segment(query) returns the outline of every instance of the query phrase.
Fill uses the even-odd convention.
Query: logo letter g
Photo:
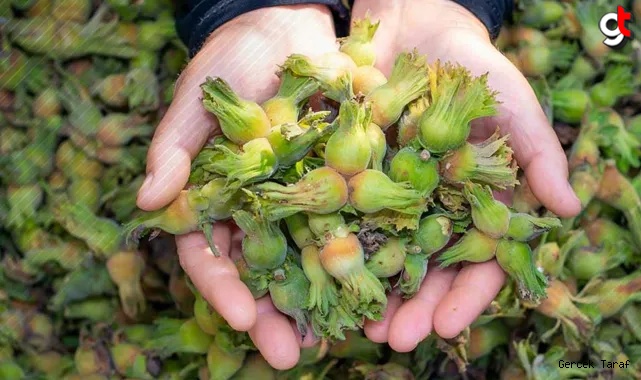
[[[608,46],[613,47],[620,45],[623,41],[625,37],[619,29],[618,24],[618,17],[617,13],[606,13],[601,19],[599,23],[599,28],[603,34],[607,37],[603,42]],[[615,21],[615,29],[610,29],[607,25],[611,21]]]

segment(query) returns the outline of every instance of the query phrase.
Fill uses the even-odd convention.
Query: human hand
[[[468,68],[475,76],[489,72],[488,82],[492,89],[498,91],[499,113],[497,117],[485,118],[474,123],[470,139],[487,139],[499,125],[502,133],[510,133],[510,142],[519,165],[524,171],[532,191],[545,207],[562,217],[575,216],[580,210],[580,204],[567,180],[568,172],[566,157],[529,84],[516,67],[493,46],[486,28],[475,16],[463,7],[449,0],[400,0],[391,2],[383,0],[356,0],[352,14],[353,18],[364,18],[369,9],[370,19],[381,21],[374,39],[377,56],[376,65],[384,74],[389,75],[397,54],[417,48],[419,53],[427,55],[429,61],[437,60],[457,62]],[[365,334],[375,342],[387,342],[394,350],[402,352],[410,351],[434,330],[442,338],[452,338],[473,322],[493,300],[504,283],[505,274],[495,260],[484,263],[441,269],[436,266],[430,268],[418,293],[411,299],[403,302],[398,294],[390,294],[383,321],[365,323]]]
[[[241,97],[261,103],[275,94],[278,88],[277,68],[292,52],[311,56],[337,50],[336,38],[329,8],[318,5],[304,6],[286,6],[265,8],[242,15],[230,21],[210,35],[202,48],[185,69],[177,81],[173,101],[157,129],[148,154],[146,179],[138,194],[137,206],[146,211],[158,209],[173,201],[186,184],[189,176],[191,162],[209,138],[220,133],[216,119],[202,107],[200,86],[208,76],[223,78]],[[180,263],[196,287],[219,314],[237,331],[247,331],[256,346],[268,362],[276,369],[288,369],[298,362],[301,347],[313,344],[313,337],[309,336],[303,341],[287,317],[276,310],[268,296],[255,301],[249,290],[240,279],[233,258],[241,254],[240,242],[243,232],[233,226],[218,223],[214,231],[214,242],[221,253],[220,257],[214,256],[203,234],[193,233],[176,237]]]

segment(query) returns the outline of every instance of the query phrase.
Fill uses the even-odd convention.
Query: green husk
[[[590,91],[590,97],[596,106],[605,107],[611,107],[622,97],[633,94],[635,91],[635,83],[633,79],[632,70],[631,66],[620,65],[614,66],[606,71],[605,78],[600,82],[595,84]]]
[[[243,256],[250,268],[258,270],[270,270],[275,269],[284,263],[287,253],[287,240],[277,224],[266,220],[260,215],[255,215],[243,210],[239,210],[233,213],[233,219],[239,227],[245,234],[242,243]]]
[[[372,213],[386,209],[392,210],[406,214],[420,214],[426,210],[427,206],[426,200],[420,192],[412,188],[411,184],[407,182],[397,183],[393,182],[387,175],[379,171],[368,169],[354,176],[349,180],[348,185],[350,190],[349,199],[351,205],[357,210],[366,213]]]
[[[419,224],[418,228],[414,233],[412,243],[418,245],[421,249],[422,253],[428,257],[444,248],[450,240],[453,230],[454,225],[453,221],[443,214],[432,214],[422,219]]]
[[[472,218],[475,228],[492,238],[497,239],[503,237],[508,231],[510,224],[511,214],[507,206],[499,201],[495,200],[492,192],[489,186],[476,185],[471,182],[467,182],[464,187],[463,194],[470,204]]]
[[[576,88],[570,88],[568,89],[560,89],[552,91],[551,101],[554,108],[554,117],[560,121],[570,123],[580,123],[591,102],[590,97],[586,91]]]
[[[572,146],[568,160],[570,170],[572,171],[576,168],[585,164],[596,167],[601,155],[599,148],[601,140],[599,136],[599,129],[605,122],[605,116],[602,112],[594,111],[590,111],[585,117],[582,123],[580,133]]]
[[[279,168],[284,168],[292,166],[304,158],[308,153],[314,144],[324,137],[329,135],[335,132],[337,128],[337,123],[327,123],[323,120],[328,116],[329,112],[324,111],[306,114],[299,122],[281,124],[273,128],[267,138],[271,145],[278,162]]]
[[[497,114],[496,92],[490,90],[487,83],[487,74],[477,77],[472,77],[469,71],[463,66],[437,61],[435,65],[429,69],[430,97],[430,105],[420,118],[418,138],[422,146],[432,153],[443,153],[449,150],[456,149],[463,145],[470,133],[470,122],[475,119],[487,116],[493,116]]]
[[[40,209],[44,199],[44,192],[41,186],[34,184],[33,185],[17,186],[12,186],[7,188],[6,195],[8,210],[5,220],[8,227],[19,227],[23,225],[28,221],[36,219],[38,210]]]
[[[320,252],[320,259],[324,269],[341,284],[341,297],[345,298],[346,305],[349,305],[349,309],[374,320],[379,320],[387,302],[385,291],[381,283],[366,267],[363,247],[355,234],[350,232],[346,227],[335,230],[326,241]]]
[[[425,57],[418,54],[416,51],[399,54],[396,59],[390,76],[387,82],[371,91],[365,98],[367,102],[371,103],[372,111],[372,121],[376,124],[384,131],[399,120],[404,109],[408,104],[422,96],[428,90],[428,69]]]
[[[298,248],[302,250],[306,247],[315,244],[315,237],[312,231],[309,226],[308,222],[308,218],[305,214],[301,213],[297,213],[288,217],[284,219],[286,224],[289,235],[292,239]]]
[[[221,129],[223,133],[228,139],[237,144],[242,145],[258,138],[265,137],[269,134],[271,128],[271,124],[268,117],[263,109],[259,105],[254,102],[240,98],[222,78],[217,78],[213,79],[208,77],[205,83],[201,85],[203,96],[203,104],[206,110],[216,115]]]
[[[34,184],[39,180],[49,175],[54,170],[54,160],[52,160],[56,147],[59,132],[62,130],[63,124],[62,118],[58,116],[54,117],[35,121],[33,127],[33,133],[30,137],[30,143],[23,148],[12,152],[0,159],[0,170],[7,179],[11,178],[9,183],[17,185],[30,185]]]
[[[438,161],[431,157],[430,153],[426,150],[418,150],[411,147],[404,147],[398,151],[389,164],[388,176],[395,182],[409,182],[415,190],[419,191],[424,197],[429,197],[439,184],[440,180],[438,169]]]
[[[118,288],[119,296],[124,313],[131,318],[136,318],[143,314],[147,307],[145,296],[142,287],[142,277],[145,266],[144,260],[138,252],[129,250],[123,250],[114,254],[107,260],[106,265],[112,280]]]
[[[623,212],[629,225],[629,228],[636,240],[637,244],[641,244],[641,199],[629,180],[617,169],[615,163],[607,160],[599,189],[596,194],[597,198]]]
[[[160,230],[173,234],[179,235],[197,231],[203,231],[214,254],[220,254],[211,240],[213,233],[213,222],[229,218],[232,214],[241,205],[240,193],[231,193],[227,191],[226,179],[218,178],[211,181],[201,187],[193,187],[187,190],[182,190],[177,198],[164,208],[154,211],[142,213],[124,225],[123,233],[128,242],[136,242],[149,231],[153,231],[150,238],[156,237]]]
[[[187,319],[163,318],[157,318],[154,322],[155,327],[153,333],[152,338],[145,343],[145,348],[153,350],[164,357],[179,353],[206,354],[210,346],[214,340],[213,336],[206,334],[199,326],[194,318]]]
[[[297,265],[291,265],[284,269],[279,269],[274,272],[274,281],[270,282],[269,289],[270,297],[275,306],[278,310],[294,319],[297,327],[302,337],[307,336],[307,330],[310,317],[307,309],[310,304],[310,281],[305,275],[304,271]]]
[[[23,263],[27,269],[35,271],[53,263],[55,263],[67,271],[72,271],[80,267],[84,261],[90,257],[90,251],[86,246],[77,240],[65,241],[60,240],[58,244],[41,248],[32,249],[24,253]]]
[[[384,133],[380,127],[373,123],[370,123],[366,128],[366,133],[370,143],[371,149],[371,159],[368,168],[376,170],[383,171],[383,167],[387,150],[387,146],[386,137]]]
[[[65,307],[73,303],[89,299],[93,297],[105,295],[112,295],[116,294],[116,289],[110,277],[107,269],[103,266],[99,266],[93,263],[93,265],[83,266],[65,275],[60,286],[56,291],[55,295],[50,299],[49,306],[53,311],[60,311]]]
[[[135,68],[128,72],[125,78],[125,86],[122,93],[127,96],[130,109],[135,109],[141,112],[147,112],[158,109],[160,105],[159,86],[158,80],[153,71],[147,68]]]
[[[399,280],[399,287],[404,298],[411,298],[417,293],[427,273],[428,265],[429,255],[425,254],[409,254],[405,256],[404,267]]]
[[[507,327],[500,320],[495,320],[488,323],[475,327],[470,330],[470,336],[468,358],[473,361],[488,354],[500,346],[508,343],[509,331]]]
[[[55,90],[50,88],[46,88],[38,94],[36,98],[34,98],[33,103],[32,110],[34,115],[40,118],[45,119],[61,115],[62,109],[62,105]]]
[[[59,90],[57,90],[58,96],[63,106],[68,112],[68,120],[74,130],[84,137],[92,137],[96,135],[99,126],[102,119],[102,115],[99,108],[92,100],[89,91],[78,78],[74,76],[71,73],[60,70],[64,80]],[[88,154],[86,149],[82,149]]]
[[[521,22],[526,25],[537,28],[548,26],[557,22],[565,15],[565,9],[563,5],[555,1],[542,0],[544,1],[539,1],[533,2],[533,4],[525,8],[520,19]]]
[[[366,104],[360,104],[356,101],[342,102],[339,110],[338,121],[339,125],[337,130],[330,136],[326,144],[324,157],[326,165],[346,176],[351,176],[361,172],[367,168],[370,164],[372,156],[372,147],[367,133],[367,129],[370,124],[372,116],[371,108]]]
[[[107,9],[103,5],[86,24],[70,21],[57,20],[46,16],[39,16],[27,19],[12,19],[7,21],[4,26],[12,41],[32,53],[45,55],[53,59],[64,60],[91,54],[102,55],[124,58],[130,58],[136,55],[135,49],[116,33],[117,22],[113,21],[106,23],[101,20]]]
[[[403,239],[401,238],[391,237],[376,251],[367,258],[366,265],[367,269],[378,278],[386,278],[394,276],[402,271],[404,267],[405,258],[408,249],[407,244],[410,240],[407,238]]]
[[[535,260],[537,268],[541,268],[545,274],[552,278],[565,278],[564,272],[567,259],[569,255],[575,248],[588,243],[585,232],[582,230],[577,230],[572,232],[561,246],[555,242],[549,242],[539,245],[535,251]]]
[[[574,58],[578,52],[578,46],[564,41],[553,40],[544,44],[532,45],[521,45],[518,51],[519,67],[524,75],[533,77],[549,75],[556,69],[566,69],[570,67]]]
[[[68,199],[60,199],[58,203],[54,206],[53,213],[55,220],[64,227],[67,232],[79,239],[83,240],[93,252],[104,257],[108,257],[118,251],[121,246],[124,242],[123,237],[123,229],[114,221],[110,219],[96,215],[82,203],[73,203]]]
[[[322,266],[319,256],[320,252],[319,248],[314,245],[308,245],[301,249],[301,263],[305,276],[310,280],[309,301],[306,309],[312,311],[318,311],[318,313],[312,313],[312,324],[313,326],[323,322],[323,318],[327,316],[331,309],[338,305],[338,290],[333,279]],[[320,320],[315,320],[315,317],[320,317]]]
[[[195,295],[193,315],[196,322],[202,331],[212,336],[215,336],[217,332],[223,328],[226,323],[222,316],[215,311],[209,304],[207,300],[197,291],[193,294]]]
[[[342,102],[353,98],[352,79],[351,67],[343,62],[331,68],[328,63],[334,64],[338,63],[331,61],[332,54],[328,54],[318,57],[316,61],[302,54],[292,54],[287,58],[285,62],[281,67],[282,70],[289,70],[297,76],[313,78],[320,83],[321,87],[324,92],[323,95],[335,101]],[[329,58],[329,62],[324,61]]]
[[[589,246],[584,246],[576,248],[570,256],[568,261],[567,266],[577,280],[587,280],[604,275],[608,271],[624,264],[629,257],[628,252],[620,250],[618,246],[606,245],[601,247]]]
[[[110,146],[122,146],[127,144],[136,138],[145,138],[153,135],[155,127],[148,124],[143,124],[134,117],[126,114],[112,113],[102,119],[99,127],[96,133],[96,137],[103,143]]]
[[[606,319],[618,314],[628,303],[638,301],[641,296],[641,272],[636,271],[622,277],[605,279],[601,277],[594,278],[586,284],[579,295],[581,297],[595,305],[601,318]]]
[[[443,180],[453,184],[463,184],[467,180],[486,185],[498,190],[503,190],[518,184],[516,163],[513,159],[513,151],[507,144],[510,135],[500,137],[497,130],[493,135],[483,142],[478,144],[463,143],[461,147],[456,150],[446,153],[440,162],[440,173]]]
[[[272,126],[277,126],[283,124],[294,124],[298,122],[300,113],[302,106],[313,94],[317,92],[320,86],[318,82],[312,78],[306,77],[298,77],[288,70],[283,70],[280,75],[280,84],[279,89],[276,95],[265,102],[261,105],[268,117]]]
[[[545,276],[536,268],[530,247],[525,243],[507,240],[501,240],[496,247],[496,258],[500,266],[518,283],[520,296],[527,300],[537,300],[546,297],[546,291],[547,281]]]
[[[577,298],[572,295],[566,285],[562,282],[558,280],[552,280],[549,285],[547,298],[540,303],[535,310],[540,313],[550,318],[556,319],[562,328],[564,338],[566,343],[570,348],[575,349],[579,348],[581,343],[587,342],[593,332],[594,324],[590,318],[582,312],[575,304]]]
[[[409,104],[399,120],[398,125],[398,134],[397,141],[399,146],[403,147],[408,145],[418,137],[419,120],[429,105],[429,99],[427,96],[423,96]]]
[[[267,380],[276,380],[277,373],[261,355],[256,353],[247,356],[242,366],[236,374],[230,379],[235,380],[256,379]]]
[[[242,368],[247,352],[244,350],[223,350],[218,344],[214,343],[210,345],[207,355],[207,365],[209,377],[211,379],[216,379],[225,380],[229,379]]]
[[[340,45],[340,51],[350,56],[358,66],[373,66],[376,61],[376,57],[375,48],[372,40],[381,22],[379,21],[373,23],[367,15],[362,19],[353,19],[351,25],[349,37],[339,39]]]
[[[241,257],[235,260],[235,265],[239,273],[239,278],[249,289],[254,299],[258,299],[264,296],[268,293],[269,277],[264,271],[260,271],[250,268],[245,259]]]
[[[0,57],[0,68],[2,68],[0,75],[0,88],[8,90],[15,91],[26,79],[26,74],[29,68],[28,65],[28,61],[24,53],[19,50],[14,48],[6,54]]]
[[[248,195],[254,198],[268,220],[278,220],[300,212],[310,212],[322,214],[327,214],[337,211],[345,205],[348,195],[348,188],[343,177],[334,170],[328,167],[322,167],[309,172],[295,184],[286,186],[273,182],[265,182],[254,186],[247,191]]]
[[[459,241],[439,255],[438,260],[442,268],[464,261],[479,263],[491,260],[495,255],[499,242],[498,240],[486,235],[477,229],[474,228],[467,231]]]
[[[206,170],[211,171],[225,177],[227,180],[229,190],[234,191],[245,185],[258,182],[269,178],[275,172],[278,167],[278,160],[272,146],[267,138],[256,138],[244,144],[241,148],[242,152],[235,152],[224,145],[218,145],[214,146],[214,151],[220,152],[220,158],[203,167]]]
[[[597,60],[602,59],[610,53],[611,49],[603,43],[604,37],[599,27],[599,23],[603,15],[611,11],[607,3],[602,1],[596,1],[592,2],[581,2],[576,4],[576,16],[580,24],[582,31],[580,35],[580,41],[583,48],[591,57]]]
[[[109,348],[114,366],[116,370],[120,375],[129,376],[143,380],[152,379],[159,374],[159,366],[153,364],[153,357],[148,357],[144,351],[140,346],[134,344],[123,342],[117,342]]]
[[[600,127],[599,132],[601,139],[600,144],[604,149],[606,158],[615,159],[617,164],[621,171],[627,171],[632,167],[637,168],[641,165],[641,161],[637,153],[641,147],[641,140],[637,139],[631,132],[626,129],[624,122],[621,116],[614,110],[605,109],[599,111],[605,119]]]
[[[518,241],[525,242],[532,240],[544,233],[545,233],[555,228],[561,227],[561,223],[558,218],[550,217],[537,217],[523,213],[512,213],[510,218],[508,230],[504,233],[506,238]]]

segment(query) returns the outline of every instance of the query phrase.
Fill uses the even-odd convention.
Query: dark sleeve
[[[346,35],[349,24],[348,20],[350,7],[354,0],[182,0],[178,6],[177,23],[177,28],[179,36],[188,47],[191,56],[195,55],[206,38],[217,28],[239,15],[264,7],[301,4],[321,4],[329,6],[332,11],[336,21],[337,36]],[[514,0],[451,0],[470,10],[487,28],[493,40],[497,37],[504,19],[511,17]]]
[[[337,22],[344,25],[349,18],[349,2],[344,0],[182,0],[177,9],[176,25],[179,36],[189,49],[190,55],[195,55],[207,37],[216,29],[225,23],[242,14],[265,7],[302,4],[322,4],[330,7]]]
[[[472,13],[486,26],[492,39],[495,39],[498,35],[505,19],[511,19],[514,5],[514,0],[452,0],[468,9]]]

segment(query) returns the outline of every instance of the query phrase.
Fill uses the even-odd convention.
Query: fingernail
[[[149,172],[146,176],[146,177],[141,186],[138,193],[139,197],[142,195],[143,197],[151,188],[151,187],[153,180],[153,173]]]

